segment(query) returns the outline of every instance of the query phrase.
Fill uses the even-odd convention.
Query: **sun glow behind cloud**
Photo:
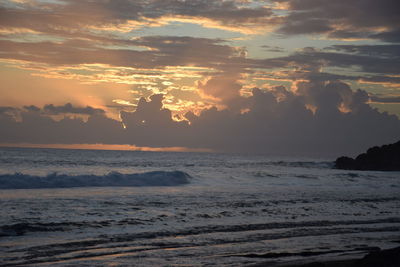
[[[102,109],[109,118],[120,120],[120,112],[134,112],[142,98],[150,101],[152,95],[163,94],[162,107],[170,112],[173,122],[193,123],[187,116],[212,113],[215,106],[218,111],[237,112],[243,115],[249,113],[249,102],[257,88],[264,92],[290,91],[299,92],[298,84],[315,84],[319,89],[307,89],[309,95],[333,82],[342,82],[350,85],[352,90],[363,89],[372,100],[370,104],[399,115],[400,109],[393,108],[400,90],[399,69],[399,34],[398,16],[391,11],[396,9],[393,2],[386,0],[378,4],[365,1],[308,2],[304,0],[264,1],[211,1],[147,1],[76,1],[72,0],[56,1],[4,1],[0,6],[0,62],[2,87],[0,91],[0,107],[42,106],[49,104],[61,106],[68,103]],[[352,108],[338,105],[338,112],[347,113]],[[311,108],[318,115],[314,103],[304,103]],[[285,98],[276,96],[278,101]]]

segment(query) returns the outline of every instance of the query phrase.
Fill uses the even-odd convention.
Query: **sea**
[[[400,246],[400,172],[356,171],[334,169],[334,159],[210,153],[122,151],[22,148],[0,148],[0,266],[248,266],[264,264],[268,266],[319,259],[360,257],[370,251]]]

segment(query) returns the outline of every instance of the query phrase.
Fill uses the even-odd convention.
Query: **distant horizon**
[[[5,144],[0,143],[0,148],[33,149],[45,149],[66,150],[111,151],[145,152],[155,152],[190,153],[220,154],[229,155],[237,155],[262,156],[276,158],[282,157],[285,158],[293,158],[328,159],[333,161],[341,156],[354,157],[366,152],[370,148],[376,146],[389,145],[387,144],[379,144],[368,147],[364,150],[353,154],[336,153],[316,154],[309,153],[295,154],[271,153],[266,152],[264,153],[250,153],[235,151],[228,152],[220,151],[214,151],[207,149],[193,149],[182,147],[161,147],[157,148],[153,147],[138,147],[131,145],[121,145],[99,144],[30,144],[26,143],[20,144]]]

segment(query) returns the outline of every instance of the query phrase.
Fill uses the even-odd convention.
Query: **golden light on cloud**
[[[393,88],[400,89],[400,82],[396,81],[376,81],[365,79],[362,78],[357,81],[358,83],[363,84],[379,85],[388,88]],[[400,78],[399,76],[395,75],[391,75],[386,77],[390,78]]]
[[[12,27],[1,27],[0,25],[0,35],[6,35],[23,34],[40,34],[40,32],[28,28]]]
[[[136,106],[136,104],[134,104],[129,101],[124,100],[120,99],[115,99],[111,101],[113,102],[121,105],[130,106]]]
[[[87,28],[90,30],[101,31],[123,33],[128,33],[134,30],[136,30],[142,27],[147,26],[156,26],[160,25],[156,23],[147,22],[149,21],[144,22],[132,20],[128,20],[123,23],[117,24],[108,24],[96,25],[92,25]]]
[[[168,66],[164,68],[145,69],[141,68],[121,67],[112,66],[105,64],[84,64],[63,66],[32,62],[23,60],[0,59],[0,62],[3,62],[10,67],[33,71],[30,75],[44,78],[55,79],[59,79],[76,80],[86,84],[105,83],[114,83],[132,85],[139,85],[156,86],[160,83],[166,86],[172,85],[177,81],[184,79],[197,79],[202,77],[201,72],[211,72],[216,70],[210,68],[187,66]]]
[[[178,15],[172,16],[165,16],[160,19],[163,23],[161,24],[167,24],[171,22],[177,22],[195,24],[199,25],[203,27],[208,28],[218,29],[231,32],[237,32],[246,35],[254,35],[263,33],[270,32],[274,29],[275,25],[274,26],[273,20],[263,18],[258,21],[252,21],[245,23],[238,24],[233,23],[230,25],[208,18],[199,16],[199,17],[188,16]],[[265,23],[267,19],[272,23]]]

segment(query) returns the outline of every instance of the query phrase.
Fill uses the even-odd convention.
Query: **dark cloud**
[[[71,104],[72,103],[68,103],[62,106],[56,106],[52,104],[45,105],[43,108],[43,112],[53,115],[66,114],[79,114],[86,115],[103,114],[106,112],[105,111],[101,109],[95,108],[89,106],[83,107],[76,107]],[[31,107],[30,110],[34,110]]]
[[[277,46],[262,45],[261,48],[263,48],[264,51],[275,52],[286,52],[286,50],[281,47]]]
[[[392,45],[336,45],[326,48],[328,50],[330,49],[342,52],[350,53],[367,56],[373,57],[384,58],[392,58],[399,59],[400,57],[400,45],[390,44]]]
[[[244,2],[236,1],[212,1],[212,2],[205,0],[186,0],[182,1],[176,0],[160,0],[158,1],[151,1],[151,5],[146,5],[146,11],[144,14],[150,17],[157,17],[166,14],[206,18],[221,22],[226,25],[239,25],[242,23],[255,23],[259,20],[273,15],[272,9],[261,6],[255,7],[247,6],[243,6]],[[241,6],[238,6],[240,2]]]
[[[102,64],[119,67],[128,67],[140,69],[160,69],[170,66],[191,66],[211,68],[213,72],[206,75],[212,77],[209,86],[203,84],[200,89],[206,94],[215,97],[221,97],[217,90],[212,88],[212,84],[224,80],[224,84],[228,84],[227,80],[231,81],[230,85],[232,89],[239,86],[238,80],[242,74],[250,73],[257,69],[266,70],[279,68],[288,70],[295,69],[290,79],[304,78],[305,71],[310,75],[309,79],[316,79],[317,74],[321,79],[330,80],[327,75],[337,75],[337,79],[345,79],[344,75],[326,73],[324,78],[321,72],[322,68],[327,66],[345,68],[351,68],[352,72],[357,69],[360,73],[356,78],[366,80],[372,76],[396,75],[400,66],[399,45],[336,45],[320,50],[312,48],[305,48],[287,56],[264,59],[247,58],[245,48],[232,46],[229,42],[219,39],[187,37],[161,36],[145,36],[129,40],[114,39],[115,44],[125,44],[126,48],[105,48],[98,43],[83,39],[77,40],[66,40],[62,42],[19,42],[8,40],[0,40],[0,58],[19,60],[56,65]],[[236,90],[228,90],[229,98]],[[347,75],[349,80],[355,80],[355,76]],[[138,47],[144,47],[149,50],[138,49]]]
[[[369,37],[380,40],[387,42],[398,43],[400,43],[400,29],[395,30],[389,31],[373,34]]]
[[[224,73],[215,76],[205,81],[199,81],[197,86],[201,93],[205,94],[204,95],[213,97],[221,101],[226,104],[240,96],[240,90],[243,86],[237,81],[241,78],[239,73]]]
[[[120,27],[124,24],[131,23],[127,28],[135,31],[135,27],[143,27],[160,23],[168,23],[168,19],[174,18],[178,20],[184,19],[210,27],[222,27],[250,32],[257,28],[266,30],[268,27],[280,25],[278,32],[288,35],[299,34],[325,34],[333,38],[353,39],[358,38],[373,38],[391,42],[398,42],[400,26],[398,12],[400,8],[398,0],[338,0],[334,1],[326,0],[270,0],[276,2],[286,3],[289,8],[284,16],[264,4],[251,1],[217,0],[213,1],[203,0],[141,0],[137,1],[125,0],[110,1],[106,0],[93,1],[85,0],[65,0],[61,2],[29,2],[0,5],[0,24],[4,27],[25,28],[41,33],[67,37],[88,38],[92,40],[105,41],[114,39],[98,35],[92,30],[110,27]]]
[[[30,106],[24,106],[23,108],[28,111],[37,112],[39,112],[41,109],[39,107],[32,105],[28,105]]]
[[[330,27],[329,22],[323,19],[311,18],[309,17],[306,19],[303,18],[303,14],[292,14],[287,20],[285,25],[280,28],[280,31],[286,34],[315,34],[324,33],[332,30],[332,27]]]
[[[21,3],[14,7],[7,5],[0,6],[0,24],[6,27],[14,27],[27,28],[38,32],[56,34],[69,37],[71,33],[89,33],[88,28],[93,27],[100,28],[104,26],[117,26],[132,21],[142,26],[146,26],[152,24],[162,23],[162,19],[167,17],[186,18],[197,20],[207,19],[223,26],[234,27],[256,26],[274,23],[274,17],[271,9],[260,5],[256,6],[239,1],[178,0],[141,0],[137,1],[125,0],[117,0],[113,1],[103,0],[96,1],[84,0],[65,0],[60,3],[50,2]]]
[[[20,120],[16,121],[12,116],[0,114],[0,126],[1,124],[0,139],[0,143],[31,143],[48,144],[61,143],[65,144],[88,143],[118,143],[118,140],[123,140],[123,132],[120,122],[114,120],[101,115],[90,115],[86,122],[79,118],[73,118],[65,117],[57,122],[43,113],[32,111],[28,111],[20,110]]]
[[[340,82],[326,83],[304,83],[298,85],[297,93],[295,94],[281,87],[271,92],[254,89],[251,97],[246,99],[244,105],[249,111],[245,113],[239,113],[227,110],[218,111],[214,108],[204,111],[198,116],[189,113],[187,117],[191,122],[190,129],[195,137],[204,143],[208,143],[211,148],[224,151],[236,151],[292,154],[290,153],[318,154],[353,153],[376,142],[396,140],[400,133],[400,122],[396,117],[380,113],[366,104],[369,98],[367,93],[360,90],[352,93],[348,85]],[[315,108],[315,113],[307,109],[308,105]],[[370,130],[378,126],[382,127],[380,131]],[[340,112],[341,107],[345,109],[346,113]],[[283,95],[283,99],[277,100]]]
[[[333,1],[327,0],[287,0],[278,2],[284,2],[288,4],[290,13],[285,19],[283,24],[278,31],[284,34],[311,34],[316,33],[320,34],[324,33],[333,38],[342,38],[346,39],[363,38],[373,38],[380,39],[384,41],[398,41],[398,35],[396,38],[396,34],[400,29],[400,22],[398,10],[400,10],[400,2],[396,0],[384,0],[380,1],[370,0],[337,0]]]
[[[141,37],[129,42],[133,45],[149,47],[151,51],[142,51],[131,49],[107,49],[96,46],[94,43],[87,41],[68,41],[63,43],[51,42],[39,42],[35,43],[27,42],[16,42],[8,40],[0,40],[0,58],[13,59],[49,64],[64,65],[91,64],[99,63],[114,66],[121,66],[142,69],[162,68],[168,66],[181,66],[192,65],[204,67],[210,67],[218,69],[243,67],[248,62],[240,56],[240,50],[234,47],[223,44],[222,40],[216,39],[185,37],[155,36]]]
[[[297,83],[295,92],[288,90],[282,86],[275,87],[268,91],[254,88],[250,97],[240,97],[242,110],[230,109],[219,110],[214,107],[203,110],[199,115],[188,112],[185,116],[188,121],[173,121],[171,111],[162,106],[163,95],[153,95],[148,100],[141,98],[134,112],[121,112],[122,123],[98,114],[91,114],[87,122],[77,118],[65,118],[56,122],[45,114],[26,110],[21,112],[21,120],[17,122],[6,114],[0,116],[1,128],[7,130],[0,132],[0,142],[63,143],[87,143],[132,144],[138,146],[153,146],[157,147],[178,146],[193,148],[208,148],[218,151],[280,154],[333,155],[359,153],[371,145],[394,142],[400,134],[400,120],[395,116],[380,112],[368,105],[370,97],[365,91],[359,90],[353,92],[348,85],[342,82],[328,82],[312,81]]]
[[[288,56],[263,60],[259,64],[271,68],[273,67],[278,68],[295,67],[316,73],[320,72],[321,68],[329,66],[332,67],[351,68],[358,67],[359,74],[366,73],[379,74],[396,75],[400,66],[400,59],[394,54],[388,57],[388,53],[395,53],[393,48],[377,46],[374,51],[374,46],[369,47],[355,46],[335,46],[335,49],[345,50],[345,52],[329,52],[326,50],[320,50],[309,48],[296,52]],[[370,52],[368,55],[364,53],[368,50]],[[352,53],[348,53],[351,51],[355,51]]]
[[[49,104],[45,105],[41,108],[34,105],[24,106],[23,109],[20,109],[12,107],[0,107],[0,113],[4,108],[4,111],[11,111],[21,113],[26,112],[34,114],[36,112],[46,115],[64,115],[68,114],[91,115],[104,115],[105,113],[104,109],[95,108],[88,106],[84,107],[76,106],[70,103],[67,103],[63,105],[57,105]]]
[[[138,109],[132,113],[121,113],[123,122],[127,124],[128,134],[135,145],[148,146],[155,143],[159,146],[178,146],[210,148],[219,151],[226,151],[289,154],[329,154],[356,153],[377,142],[387,142],[396,140],[400,133],[400,122],[397,117],[379,112],[368,105],[369,95],[364,91],[360,90],[353,92],[347,84],[340,82],[302,82],[297,84],[297,89],[296,93],[286,90],[283,86],[276,87],[269,91],[254,89],[250,98],[242,98],[241,106],[248,112],[242,113],[232,109],[218,110],[215,107],[203,110],[198,116],[190,112],[185,115],[189,122],[177,122],[172,120],[169,111],[162,108],[162,96],[153,96],[148,103],[144,98],[139,102]]]
[[[16,108],[7,106],[0,106],[0,114],[14,112],[16,111]]]
[[[121,112],[121,117],[123,125],[126,127],[126,134],[125,143],[134,144],[138,146],[148,146],[151,142],[150,146],[161,147],[188,146],[190,137],[188,130],[188,122],[186,121],[177,122],[172,119],[172,114],[170,110],[163,107],[162,101],[164,96],[160,94],[152,95],[148,101],[144,98],[140,98],[136,111],[132,112]],[[197,146],[193,144],[188,147]],[[201,147],[201,143],[197,145]]]

